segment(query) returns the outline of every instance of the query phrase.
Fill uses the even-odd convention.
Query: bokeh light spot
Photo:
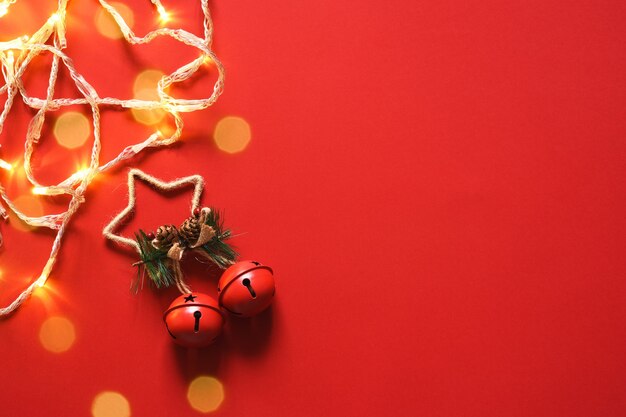
[[[38,197],[27,194],[16,197],[13,201],[18,210],[27,215],[33,217],[41,217],[44,213],[43,207],[41,204]],[[18,230],[27,232],[32,230],[36,227],[27,224],[20,219],[11,211],[9,211],[11,225]]]
[[[92,413],[93,417],[130,417],[131,413],[130,409],[130,405],[127,399],[120,393],[112,391],[103,391],[96,396],[92,404]]]
[[[135,120],[143,124],[148,125],[153,125],[161,122],[167,113],[161,109],[140,109],[132,108],[131,111]],[[135,99],[148,100],[158,100],[158,95],[155,89],[145,89],[135,93]]]
[[[124,37],[118,25],[110,14],[102,7],[100,7],[95,16],[95,24],[99,33],[108,38],[113,39],[119,39]],[[132,28],[134,24],[134,14],[128,6],[122,3],[116,2],[110,2],[109,4],[115,8],[125,21],[129,28]]]
[[[136,76],[133,86],[133,90],[134,94],[138,94],[146,90],[153,90],[153,96],[149,98],[154,100],[158,100],[158,95],[156,90],[158,82],[164,75],[164,73],[158,70],[153,69],[149,69],[143,71]]]
[[[192,408],[200,412],[205,413],[212,412],[219,408],[224,398],[224,390],[220,381],[213,377],[205,376],[199,376],[190,383],[187,394],[188,400]]]
[[[249,124],[242,118],[233,116],[227,116],[220,120],[215,127],[213,137],[218,148],[228,153],[235,153],[243,151],[249,144],[251,137],[251,132]]]
[[[45,349],[51,352],[58,353],[64,352],[70,349],[75,340],[75,332],[73,323],[66,318],[58,316],[53,316],[44,321],[40,328],[39,337],[42,344]]]
[[[90,135],[91,130],[89,119],[81,113],[77,112],[66,112],[57,118],[54,128],[54,134],[58,143],[62,146],[69,149],[77,148],[85,144]]]

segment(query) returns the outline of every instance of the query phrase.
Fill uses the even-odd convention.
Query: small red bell
[[[219,307],[213,298],[205,294],[197,293],[189,293],[191,294],[182,295],[174,300],[164,314],[164,320],[169,333],[177,344],[187,347],[201,347],[209,345],[220,334],[224,321],[224,319]]]
[[[255,261],[240,261],[229,267],[223,274],[218,282],[219,305],[226,310],[235,315],[243,317],[249,317],[257,314],[266,309],[271,303],[275,294],[275,287],[272,269]]]

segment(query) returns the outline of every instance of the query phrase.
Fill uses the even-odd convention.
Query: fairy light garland
[[[170,145],[180,139],[184,125],[181,114],[205,109],[215,103],[223,89],[224,77],[224,68],[211,48],[213,27],[207,0],[200,0],[203,16],[203,38],[182,29],[158,28],[141,37],[135,34],[117,10],[105,0],[98,0],[100,4],[113,18],[128,43],[132,45],[147,44],[159,37],[169,37],[181,43],[197,49],[200,55],[159,80],[157,87],[158,100],[122,99],[110,97],[100,97],[95,89],[75,67],[71,58],[63,52],[67,45],[66,33],[67,0],[58,0],[58,8],[34,34],[0,43],[0,63],[5,82],[0,88],[0,94],[7,94],[3,110],[0,114],[0,133],[3,128],[16,97],[20,96],[25,104],[37,111],[30,122],[26,135],[23,167],[34,194],[48,196],[65,194],[72,196],[66,212],[35,217],[28,216],[18,209],[7,194],[4,187],[0,186],[0,196],[8,208],[21,220],[32,227],[44,227],[57,231],[50,254],[38,278],[24,290],[7,306],[0,309],[0,317],[8,315],[17,309],[32,293],[37,287],[44,286],[57,260],[63,237],[71,218],[85,201],[85,193],[93,179],[99,174],[117,166],[148,148],[155,148]],[[47,113],[72,105],[88,105],[92,113],[93,141],[88,167],[76,172],[56,185],[45,185],[38,182],[32,170],[31,159],[40,139]],[[151,110],[161,110],[171,115],[175,125],[175,131],[168,137],[157,130],[142,141],[127,147],[114,158],[104,163],[100,161],[101,142],[100,127],[100,109],[103,105],[128,109]],[[187,80],[203,66],[207,62],[213,63],[218,73],[211,96],[199,99],[178,99],[169,95],[165,90],[173,84]],[[43,53],[52,53],[52,64],[45,98],[30,97],[27,93],[21,79],[33,59]],[[66,67],[82,98],[54,98],[59,69],[61,65]],[[151,0],[163,24],[170,20],[170,13],[165,9],[160,0]],[[17,0],[0,0],[0,19],[8,13],[10,7]],[[16,164],[0,159],[0,168],[12,172]],[[0,206],[0,217],[8,218],[7,210]]]

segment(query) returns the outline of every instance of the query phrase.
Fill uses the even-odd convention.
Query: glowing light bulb
[[[166,11],[164,7],[160,4],[157,6],[157,10],[159,14],[159,18],[161,22],[162,23],[166,23],[171,20],[171,17],[170,13]]]
[[[36,186],[32,188],[32,193],[36,195],[44,195],[51,196],[64,194],[68,193],[68,188],[73,186],[77,182],[81,181],[87,176],[89,172],[89,168],[82,168],[77,171],[64,181],[56,186],[52,186],[48,187],[44,186]]]
[[[10,172],[14,169],[13,165],[4,160],[0,159],[0,169],[3,169]]]
[[[89,172],[89,169],[87,168],[83,168],[71,175],[70,179],[72,183],[76,181],[79,181],[85,178]]]
[[[51,187],[37,186],[32,188],[32,193],[36,195],[52,196],[65,194],[68,192],[66,189],[58,187]]]
[[[58,185],[58,189],[68,188],[73,186],[76,183],[83,180],[89,172],[89,168],[80,169]],[[38,188],[36,186],[33,190],[33,193],[37,193],[34,191]],[[66,192],[63,190],[58,193],[61,194]],[[47,194],[50,195],[52,194]]]
[[[38,195],[48,195],[48,189],[47,187],[35,186],[37,187],[33,187],[32,192],[33,194]]]
[[[46,282],[48,277],[46,275],[42,274],[35,282],[38,287],[42,287],[44,286]]]

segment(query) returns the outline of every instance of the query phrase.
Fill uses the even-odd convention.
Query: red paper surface
[[[227,68],[226,91],[214,108],[185,116],[186,128],[181,144],[144,155],[96,179],[66,236],[60,260],[47,285],[13,316],[0,322],[0,414],[4,416],[88,416],[95,396],[106,389],[125,395],[134,416],[198,416],[186,399],[188,384],[198,375],[211,375],[223,382],[225,398],[215,416],[296,416],[393,415],[406,416],[622,416],[626,414],[625,364],[626,134],[625,3],[617,1],[484,1],[302,2],[210,1],[215,20],[215,50]],[[164,179],[199,173],[207,180],[203,203],[224,209],[227,223],[240,235],[233,240],[244,258],[255,258],[274,267],[278,294],[273,309],[250,321],[230,320],[220,340],[207,350],[187,351],[171,344],[161,316],[177,292],[146,289],[136,296],[127,290],[135,273],[133,253],[106,243],[100,230],[127,202],[126,174],[131,165]],[[175,69],[197,52],[167,41],[140,48],[104,38],[94,29],[95,0],[71,0],[67,50],[78,68],[103,96],[131,97],[134,76],[146,68]],[[26,233],[2,224],[5,245],[0,254],[0,303],[6,305],[39,274],[53,238],[49,233]],[[179,222],[187,215],[191,190],[164,196],[140,184],[137,213],[122,233]],[[58,182],[87,160],[87,149],[69,152],[55,145],[49,127],[34,163],[42,182]],[[2,41],[36,29],[54,9],[54,2],[19,0],[0,22]],[[124,112],[104,113],[103,154],[108,158],[151,133]],[[210,136],[217,121],[230,114],[245,118],[252,128],[252,141],[245,151],[231,156],[218,150]],[[46,352],[38,337],[43,320],[56,314],[73,321],[77,340],[67,353]],[[19,101],[0,138],[3,159],[18,159],[31,112]],[[197,2],[163,1],[176,17],[174,24],[200,34],[201,16]],[[203,265],[185,265],[189,283],[197,290],[215,295],[216,271]],[[137,34],[158,26],[151,3],[133,0]],[[213,81],[209,74],[180,90],[183,97],[207,97]],[[49,62],[44,59],[28,78],[33,94],[43,95]],[[44,199],[49,213],[63,211],[64,198]],[[58,95],[73,95],[72,83],[64,77]],[[18,194],[29,190],[16,179],[7,188]]]

